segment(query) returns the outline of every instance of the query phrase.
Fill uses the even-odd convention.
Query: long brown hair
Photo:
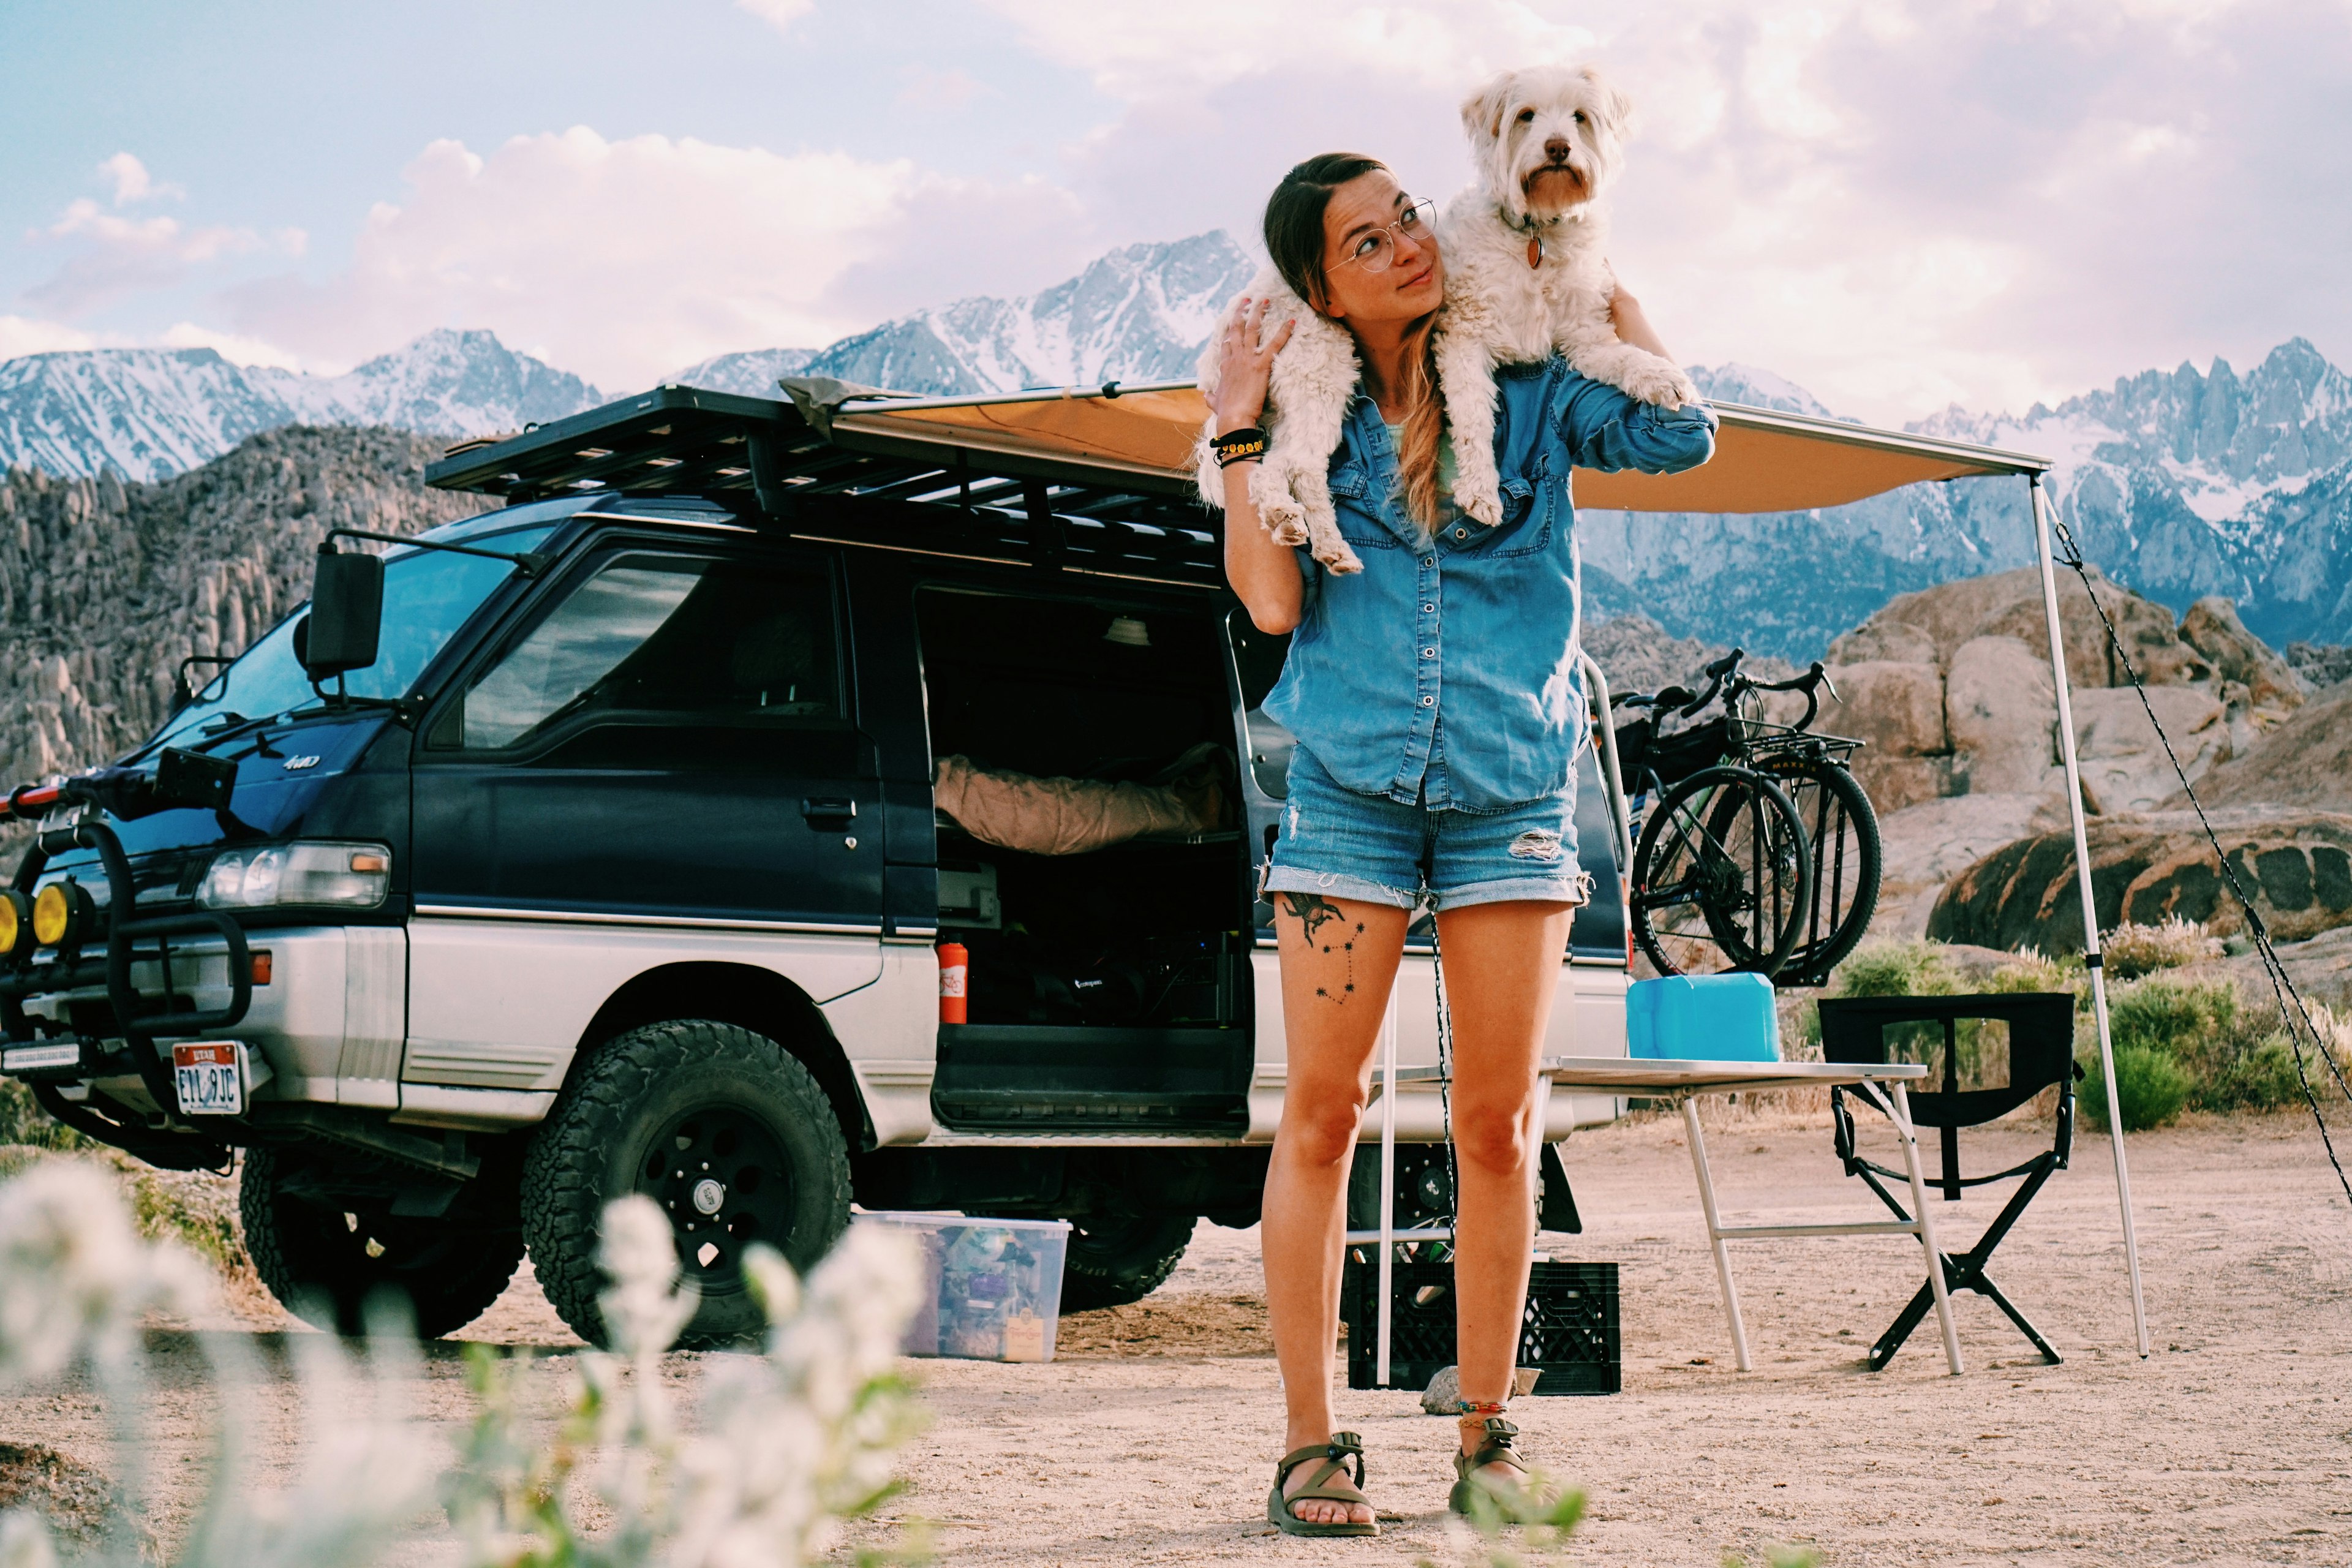
[[[1327,310],[1325,214],[1332,192],[1361,175],[1387,168],[1381,161],[1360,153],[1330,153],[1305,160],[1285,174],[1264,209],[1263,232],[1269,258],[1287,286],[1319,312]],[[1408,512],[1425,531],[1436,528],[1438,506],[1438,449],[1445,426],[1432,350],[1435,312],[1413,324],[1406,334],[1402,384],[1392,389],[1407,412],[1398,442],[1398,467]]]

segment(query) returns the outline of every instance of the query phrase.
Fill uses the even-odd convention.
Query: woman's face
[[[1389,171],[1375,169],[1333,190],[1325,211],[1324,314],[1358,324],[1418,319],[1436,310],[1443,299],[1444,274],[1433,225],[1424,223],[1405,231],[1394,227],[1411,202]],[[1367,237],[1386,229],[1391,265],[1375,274],[1351,259]]]

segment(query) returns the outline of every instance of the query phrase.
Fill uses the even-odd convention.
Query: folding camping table
[[[1753,1369],[1740,1305],[1729,1262],[1727,1240],[1902,1234],[1919,1237],[1951,1375],[1964,1371],[1905,1084],[1927,1074],[1924,1064],[1866,1064],[1555,1057],[1543,1058],[1538,1069],[1544,1087],[1536,1113],[1540,1129],[1551,1091],[1560,1088],[1619,1094],[1680,1097],[1693,1165],[1739,1371]],[[1900,1142],[1913,1201],[1913,1219],[1728,1227],[1721,1221],[1696,1107],[1699,1096],[1832,1086],[1850,1088],[1875,1099],[1887,1112]],[[1397,1068],[1390,1053],[1372,1076],[1381,1111],[1381,1211],[1379,1229],[1347,1233],[1350,1244],[1378,1244],[1380,1317],[1376,1382],[1384,1387],[1389,1380],[1392,1305],[1391,1275],[1395,1243],[1452,1238],[1448,1227],[1417,1227],[1399,1232],[1393,1226],[1395,1104],[1387,1085],[1440,1081],[1444,1070],[1434,1067]]]

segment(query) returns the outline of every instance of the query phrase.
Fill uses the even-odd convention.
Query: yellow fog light
[[[95,911],[88,892],[73,881],[51,883],[41,889],[33,902],[32,929],[36,942],[43,948],[68,948],[76,946],[91,923]]]
[[[22,892],[13,889],[0,889],[0,957],[15,957],[22,949],[30,947],[32,931],[32,901]]]

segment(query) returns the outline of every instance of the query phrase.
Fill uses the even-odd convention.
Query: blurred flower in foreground
[[[677,1436],[659,1358],[694,1314],[667,1220],[648,1198],[628,1197],[607,1208],[601,1258],[612,1282],[600,1300],[615,1353],[583,1352],[552,1442],[535,1442],[519,1405],[528,1359],[469,1346],[467,1375],[482,1410],[439,1488],[472,1568],[796,1568],[826,1552],[839,1521],[868,1513],[894,1492],[892,1456],[918,1425],[911,1394],[895,1371],[898,1342],[917,1304],[919,1273],[912,1246],[899,1236],[857,1226],[803,1286],[779,1257],[758,1249],[744,1262],[772,1321],[764,1355],[716,1359],[700,1436]],[[431,1500],[446,1449],[407,1410],[404,1393],[422,1376],[414,1339],[389,1320],[374,1325],[362,1357],[331,1336],[299,1334],[291,1341],[305,1415],[301,1460],[291,1485],[268,1493],[247,1485],[242,1394],[261,1381],[239,1334],[197,1336],[226,1391],[210,1485],[173,1568],[361,1568],[404,1540]],[[140,1238],[115,1183],[97,1166],[57,1158],[0,1186],[0,1386],[54,1377],[85,1363],[97,1373],[128,1465],[143,1445],[136,1423],[151,1407],[139,1353],[141,1326],[152,1310],[194,1313],[213,1301],[211,1275],[184,1249]],[[38,1517],[21,1510],[0,1515],[0,1568],[56,1568],[51,1539]],[[156,1558],[118,1530],[89,1562],[105,1568],[141,1568]],[[566,1500],[567,1486],[583,1465],[605,1519],[591,1537]]]

